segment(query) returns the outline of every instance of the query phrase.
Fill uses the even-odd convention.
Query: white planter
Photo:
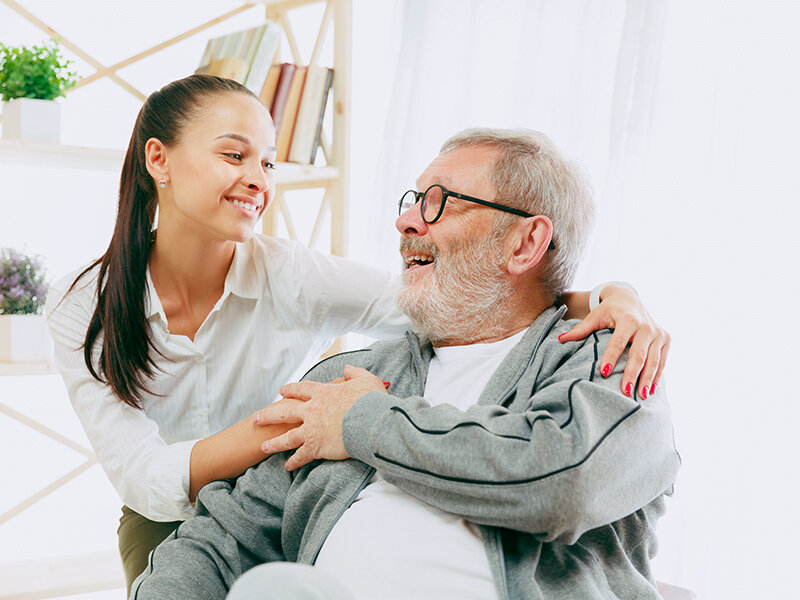
[[[46,362],[53,359],[53,344],[47,328],[45,315],[0,315],[0,362]]]
[[[60,143],[61,137],[60,112],[60,104],[55,101],[25,98],[17,98],[3,104],[3,112],[2,125],[3,139],[42,142]]]

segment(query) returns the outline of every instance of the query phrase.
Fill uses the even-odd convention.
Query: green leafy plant
[[[0,249],[0,314],[40,314],[43,308],[47,291],[49,287],[45,280],[43,264],[40,258],[28,256],[9,248]]]
[[[74,86],[77,80],[77,74],[67,69],[72,61],[63,59],[57,42],[51,39],[50,42],[40,45],[11,47],[0,43],[0,95],[5,102],[15,98],[31,98],[49,100],[64,96],[65,91]]]

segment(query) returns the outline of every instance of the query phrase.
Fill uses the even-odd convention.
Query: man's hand
[[[648,395],[653,393],[662,375],[670,345],[670,335],[654,321],[645,308],[637,294],[631,290],[620,286],[607,286],[603,291],[600,305],[573,328],[559,337],[560,342],[566,342],[582,339],[594,331],[605,328],[610,328],[614,330],[601,362],[601,374],[606,377],[612,372],[617,361],[629,342],[631,346],[621,385],[622,392],[631,397],[638,377],[640,386],[639,393],[641,398],[646,399]]]
[[[347,411],[361,396],[371,391],[386,391],[384,383],[365,369],[349,366],[344,368],[344,378],[328,384],[309,381],[287,384],[279,392],[287,399],[254,413],[253,419],[257,424],[302,423],[298,427],[263,443],[262,450],[268,454],[294,449],[298,449],[285,464],[286,470],[294,470],[316,459],[342,460],[350,457],[344,447],[342,435],[342,421]]]

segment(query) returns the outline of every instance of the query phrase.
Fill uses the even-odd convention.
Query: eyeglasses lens
[[[431,187],[427,190],[423,199],[422,210],[423,218],[425,221],[430,223],[436,220],[440,212],[443,198],[442,188],[436,185]]]
[[[399,215],[404,213],[415,205],[417,201],[417,198],[415,192],[410,190],[403,195],[399,204]]]

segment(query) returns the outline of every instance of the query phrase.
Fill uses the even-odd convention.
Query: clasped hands
[[[344,415],[361,396],[371,391],[387,392],[383,382],[363,368],[348,366],[344,370],[344,377],[327,384],[309,381],[287,384],[279,390],[284,399],[253,414],[253,420],[257,425],[280,424],[296,424],[296,428],[263,443],[262,450],[268,454],[297,449],[284,465],[289,470],[294,470],[316,459],[340,460],[350,458],[343,444],[342,425]],[[633,384],[638,381],[641,388],[639,395],[644,399],[654,391],[662,375],[670,344],[670,335],[652,319],[636,294],[626,289],[611,286],[601,304],[577,325],[558,338],[563,343],[581,339],[600,328],[611,327],[614,332],[601,360],[601,374],[608,377],[628,343],[631,347],[621,383],[622,393],[631,397]]]
[[[345,414],[360,397],[371,391],[387,392],[384,383],[365,369],[346,365],[343,377],[327,384],[310,381],[306,381],[284,385],[279,391],[284,399],[254,413],[253,420],[257,425],[278,424],[297,424],[296,428],[263,443],[262,450],[268,455],[288,450],[297,449],[285,464],[286,469],[292,471],[316,459],[342,460],[350,457],[343,444],[342,423]]]

